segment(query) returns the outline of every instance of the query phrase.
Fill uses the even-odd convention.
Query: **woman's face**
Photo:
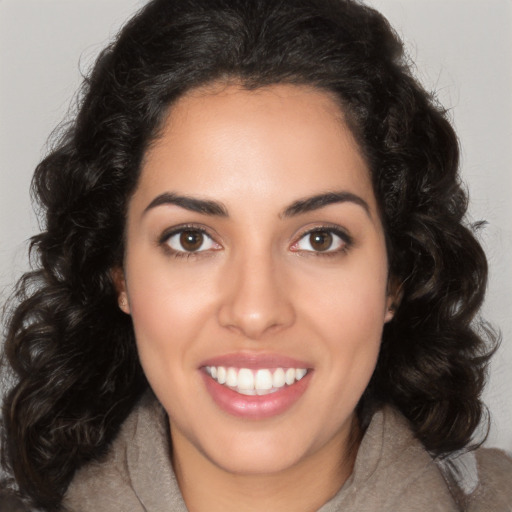
[[[271,473],[335,453],[338,459],[347,446],[355,408],[373,372],[378,355],[383,325],[389,319],[388,270],[384,235],[366,164],[335,101],[323,91],[283,84],[248,92],[233,85],[193,91],[174,104],[158,141],[148,150],[137,189],[129,203],[124,278],[120,293],[129,299],[123,310],[132,315],[140,359],[150,384],[169,415],[174,454],[197,458],[228,471],[249,474]]]

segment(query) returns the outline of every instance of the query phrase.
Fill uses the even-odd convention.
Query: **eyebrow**
[[[319,209],[332,204],[350,202],[362,207],[370,217],[370,209],[368,203],[360,197],[350,192],[341,191],[339,192],[329,192],[298,200],[294,202],[288,207],[284,211],[280,216],[283,217],[292,217]]]
[[[320,194],[295,201],[282,212],[279,216],[282,218],[292,217],[320,209],[331,204],[350,202],[362,207],[370,217],[370,209],[368,203],[360,197],[350,192],[341,191],[339,192],[329,192]],[[173,193],[167,192],[156,196],[144,210],[143,215],[150,210],[162,205],[175,205],[187,210],[211,216],[229,217],[228,211],[222,203],[211,200],[207,200],[180,195]]]
[[[191,211],[211,216],[228,217],[227,209],[220,203],[215,201],[195,198],[188,196],[184,196],[173,193],[163,193],[153,199],[149,205],[144,210],[143,214],[156,207],[163,205],[176,205],[185,209]]]

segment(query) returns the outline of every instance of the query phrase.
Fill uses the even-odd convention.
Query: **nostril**
[[[260,302],[262,303],[234,301],[222,304],[218,313],[219,322],[222,326],[239,332],[245,336],[252,339],[256,339],[269,332],[273,332],[288,327],[294,322],[295,316],[292,304],[282,301],[280,303],[267,301]]]

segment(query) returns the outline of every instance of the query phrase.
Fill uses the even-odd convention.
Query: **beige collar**
[[[79,512],[110,512],[120,510],[132,512],[187,512],[170,461],[167,419],[164,411],[152,394],[148,393],[142,399],[123,425],[121,430],[104,460],[88,464],[77,473],[66,494],[64,504],[69,510]],[[414,437],[405,419],[390,407],[375,414],[360,446],[353,473],[334,497],[317,512],[379,512],[456,512],[456,507],[440,471],[429,455]]]

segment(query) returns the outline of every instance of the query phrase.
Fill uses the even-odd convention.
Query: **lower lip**
[[[203,372],[201,372],[208,392],[216,404],[224,411],[234,416],[255,420],[269,418],[283,413],[293,406],[305,392],[309,384],[311,373],[310,371],[300,380],[289,386],[285,386],[277,391],[266,395],[253,396],[243,395],[225,386],[220,384]]]

